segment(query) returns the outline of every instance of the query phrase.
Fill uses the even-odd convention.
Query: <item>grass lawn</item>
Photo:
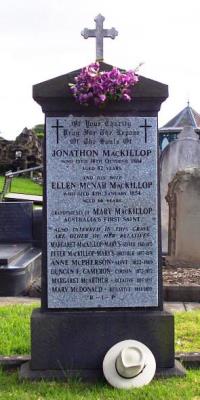
[[[37,306],[33,305],[14,305],[10,306],[2,306],[0,309],[0,355],[13,355],[20,354],[18,355],[26,354],[30,353],[30,317],[32,310]]]
[[[1,193],[3,189],[4,177],[2,176],[0,176],[0,191]]]
[[[76,381],[71,381],[62,383],[56,382],[20,382],[16,373],[10,373],[0,372],[0,400],[6,400],[10,399],[15,400],[82,400],[200,400],[200,370],[189,370],[185,378],[169,378],[166,380],[154,380],[147,386],[142,388],[129,390],[129,391],[115,389],[109,386],[105,383],[99,384],[86,384]]]
[[[67,383],[51,382],[20,382],[17,373],[11,373],[0,371],[0,400],[5,400],[9,399],[16,400],[41,400],[45,399],[60,400],[150,400],[200,400],[200,370],[189,370],[186,377],[182,378],[172,378],[165,380],[155,380],[149,385],[145,387],[128,391],[114,389],[110,387],[105,383],[92,385],[73,380]],[[4,355],[25,354],[30,354],[30,315],[32,311],[37,305],[20,305],[0,307],[0,330],[1,334],[0,347],[0,354]],[[176,351],[200,351],[200,310],[195,311],[175,314],[176,328]]]
[[[31,179],[23,177],[17,177],[12,179],[11,190],[11,192],[16,193],[20,193],[38,195],[42,195],[42,186],[32,181]],[[3,188],[4,178],[3,176],[0,176],[0,192],[1,192]]]
[[[194,351],[200,352],[200,309],[195,311],[187,312],[179,312],[175,313],[175,351],[187,352]]]

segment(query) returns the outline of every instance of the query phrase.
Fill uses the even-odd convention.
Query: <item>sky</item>
[[[200,0],[141,0],[137,1],[129,0],[0,0],[0,120],[0,135],[9,140],[20,134],[24,127],[32,128],[35,124],[44,123],[44,116],[39,105],[32,98],[32,85],[83,67],[95,61],[95,42],[94,38],[85,40],[81,35],[81,31],[85,28],[95,28],[94,17],[100,13],[105,17],[104,28],[115,27],[119,32],[118,37],[113,40],[108,38],[104,40],[104,61],[115,66],[129,70],[135,69],[140,62],[144,63],[139,72],[142,76],[167,84],[169,88],[169,97],[162,105],[159,115],[159,126],[163,125],[185,107],[189,99],[192,108],[200,113],[200,54],[199,50],[200,10]]]

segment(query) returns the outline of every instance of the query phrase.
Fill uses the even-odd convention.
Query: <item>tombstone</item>
[[[183,171],[178,172],[172,181],[169,185],[168,193],[166,198],[169,205],[169,253],[168,262],[173,265],[193,267],[200,267],[200,249],[199,245],[200,229],[200,169],[196,168],[188,168]]]
[[[195,132],[193,128],[188,126],[183,129],[179,136],[178,140],[171,142],[163,151],[161,155],[160,165],[161,171],[161,182],[160,186],[161,194],[161,210],[162,232],[162,252],[168,255],[168,234],[169,214],[169,210],[168,205],[166,200],[166,196],[168,192],[168,185],[173,179],[177,172],[181,171],[189,167],[200,167],[200,143],[199,136]]]
[[[107,104],[105,108],[99,109],[94,106],[84,107],[74,101],[67,87],[81,71],[78,70],[33,86],[33,97],[41,105],[46,117],[45,150],[45,197],[44,212],[45,226],[43,254],[42,295],[41,309],[34,310],[31,320],[31,362],[22,366],[21,377],[30,379],[80,377],[86,380],[94,380],[103,378],[102,361],[107,351],[116,343],[128,339],[139,340],[151,349],[156,359],[158,373],[168,374],[181,373],[176,367],[174,357],[174,317],[163,310],[160,246],[159,206],[158,193],[157,115],[162,102],[167,98],[168,90],[167,85],[142,77],[135,87],[133,100],[129,103],[120,102]],[[113,66],[100,62],[101,71],[111,70]]]
[[[41,240],[42,222],[40,210],[33,210],[33,204],[30,202],[0,202],[0,296],[13,296],[25,294],[33,281],[41,275]]]

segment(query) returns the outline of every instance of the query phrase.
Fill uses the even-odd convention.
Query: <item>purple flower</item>
[[[124,101],[129,101],[127,102],[131,101],[131,96],[126,93],[123,93],[122,98]]]
[[[131,97],[130,90],[138,81],[138,76],[134,71],[122,72],[118,69],[114,68],[110,71],[100,71],[100,66],[98,62],[90,64],[88,67],[83,68],[80,73],[75,79],[75,83],[69,85],[72,93],[75,98],[80,104],[84,104],[86,105],[94,103],[95,105],[99,106],[109,101],[131,101]]]
[[[101,103],[102,103],[106,101],[106,95],[105,94],[101,94],[97,97],[99,97]]]

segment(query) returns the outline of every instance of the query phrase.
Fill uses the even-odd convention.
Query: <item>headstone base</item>
[[[30,362],[25,362],[27,363],[23,363],[20,369],[19,378],[23,380],[29,380],[33,381],[42,380],[59,380],[66,381],[67,379],[81,377],[82,380],[90,382],[105,381],[102,370],[70,370],[72,371],[66,370],[67,371],[61,370],[32,370],[30,367]],[[182,364],[176,360],[173,368],[165,368],[157,370],[155,375],[155,379],[166,378],[177,376],[182,377],[186,375],[186,371]]]
[[[45,312],[38,309],[33,311],[31,319],[31,356],[30,369],[33,374],[55,376],[55,371],[59,376],[63,374],[69,376],[77,375],[83,379],[87,377],[92,379],[101,377],[102,373],[102,361],[107,351],[115,344],[121,341],[129,339],[140,341],[150,348],[155,357],[158,370],[174,368],[174,316],[164,311],[149,311],[144,310],[140,311],[132,310],[105,310],[57,311]]]

